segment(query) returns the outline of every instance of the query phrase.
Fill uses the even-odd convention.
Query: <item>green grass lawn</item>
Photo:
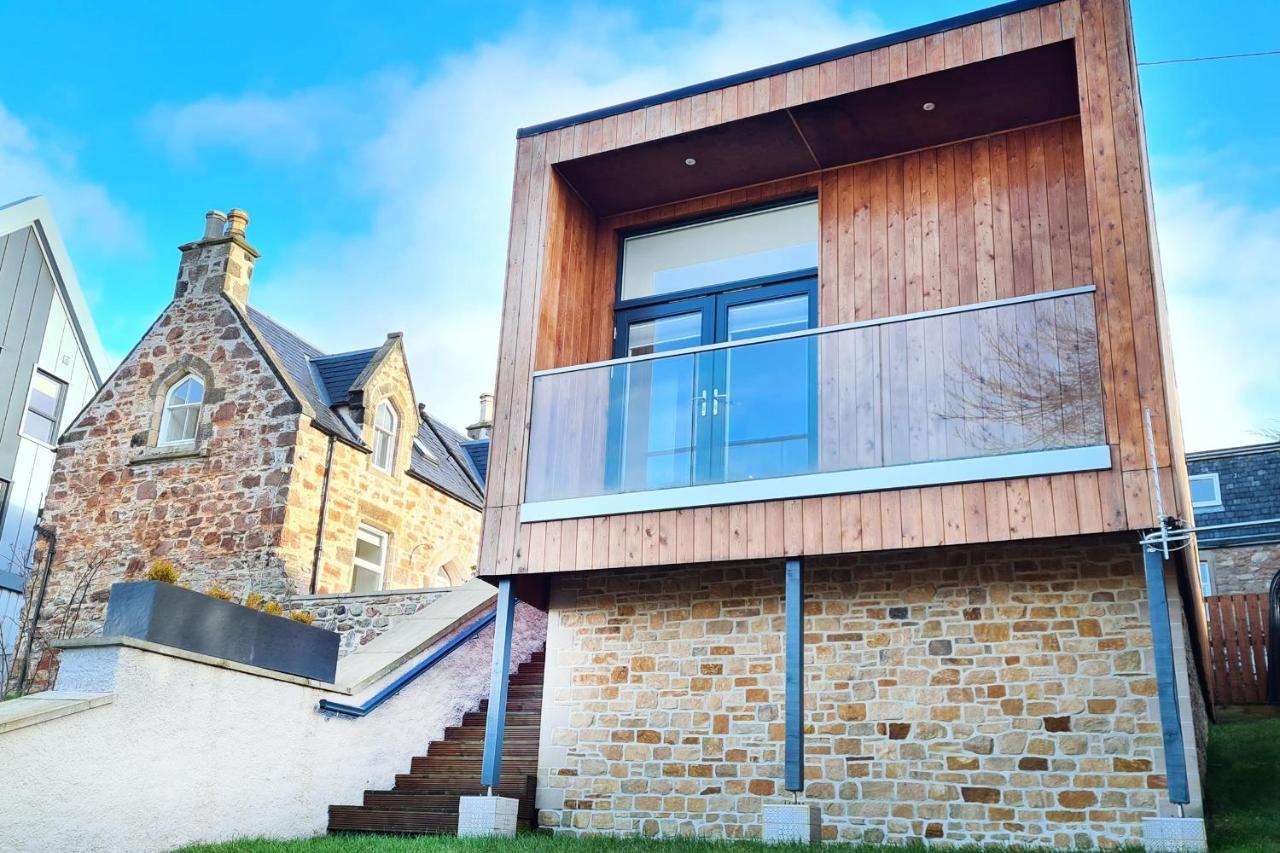
[[[1207,829],[1211,853],[1274,853],[1280,849],[1280,716],[1260,717],[1227,709],[1220,716],[1220,722],[1210,730],[1208,779],[1206,785]]]
[[[1275,853],[1280,850],[1280,716],[1264,717],[1233,712],[1223,714],[1223,720],[1211,729],[1207,789],[1208,831],[1211,853]],[[779,849],[756,842],[718,842],[689,840],[657,841],[600,837],[572,840],[531,834],[512,839],[459,839],[451,837],[423,837],[335,836],[289,841],[249,840],[184,848],[183,853],[442,853],[638,853],[658,848],[666,853],[762,853]],[[822,848],[833,853],[900,853],[926,850],[924,846],[829,845]],[[982,848],[989,853],[996,848]]]

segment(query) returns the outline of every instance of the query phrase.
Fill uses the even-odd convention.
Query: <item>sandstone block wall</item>
[[[858,841],[1002,842],[1067,846],[1109,846],[1140,841],[1141,819],[1160,813],[1166,787],[1141,563],[1135,543],[1122,537],[854,556],[810,565],[806,571],[806,799],[822,806],[825,838]],[[731,566],[577,574],[558,578],[553,586],[539,792],[542,825],[564,832],[759,837],[763,803],[783,801],[783,574],[781,566]]]
[[[1268,593],[1273,579],[1280,570],[1280,542],[1235,547],[1209,548],[1202,542],[1200,552],[1201,559],[1208,560],[1213,581],[1212,594],[1219,595],[1246,593]]]
[[[373,447],[372,410],[378,400],[391,399],[401,417],[400,442],[391,474],[374,467],[370,455],[340,442],[334,446],[322,553],[316,588],[317,592],[342,592],[350,590],[357,527],[365,523],[391,535],[385,589],[411,589],[465,582],[477,560],[481,512],[405,473],[419,417],[409,393],[409,376],[403,359],[396,354],[387,358],[364,391],[368,402],[362,427],[364,443]],[[291,502],[280,551],[291,566],[297,566],[295,581],[299,590],[308,591],[314,557],[328,437],[313,428],[299,432]]]

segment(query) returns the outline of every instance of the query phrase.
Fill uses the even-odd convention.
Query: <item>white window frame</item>
[[[33,370],[29,384],[28,393],[22,414],[19,431],[22,436],[45,447],[55,447],[59,435],[60,423],[69,387],[69,383],[61,379],[52,373],[38,367]],[[50,439],[46,440],[27,433],[25,428],[27,416],[31,411],[32,397],[35,391],[36,380],[41,375],[61,387],[57,401],[53,417],[53,428]],[[42,417],[47,417],[43,412],[37,412]]]
[[[355,569],[360,568],[374,573],[378,576],[377,591],[383,590],[385,585],[385,573],[391,535],[368,524],[359,524],[356,533],[357,543],[362,535],[366,536],[380,543],[381,565],[354,556],[359,552],[353,547],[353,566],[351,582],[351,590],[355,590]]]
[[[1213,564],[1211,559],[1205,556],[1201,556],[1200,561],[1199,573],[1201,584],[1201,591],[1203,596],[1209,596],[1213,595],[1214,580],[1213,575]]]
[[[163,447],[193,444],[197,439],[199,427],[199,417],[207,390],[207,386],[203,378],[193,373],[189,372],[184,374],[167,389],[163,402],[159,430],[157,434],[157,446]],[[194,430],[191,436],[168,441],[164,440],[174,409],[186,409],[195,408],[196,416],[193,422]],[[172,397],[180,386],[189,379],[194,381],[200,386],[200,397],[197,403],[183,403],[171,405]]]
[[[1213,500],[1201,501],[1192,500],[1192,510],[1214,511],[1224,509],[1219,476],[1215,471],[1210,473],[1195,474],[1188,476],[1190,492],[1190,483],[1199,480],[1212,482],[1215,496]]]
[[[383,400],[376,407],[373,422],[374,435],[372,461],[373,466],[387,473],[393,473],[395,464],[399,427],[399,415],[389,401]],[[385,409],[391,420],[390,432],[379,425],[379,417]],[[386,455],[385,465],[378,460],[381,455]]]

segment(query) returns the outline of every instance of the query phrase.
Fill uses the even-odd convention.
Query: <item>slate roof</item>
[[[369,349],[312,359],[312,365],[319,377],[320,382],[331,406],[348,403],[350,388],[378,350],[378,347]]]
[[[1192,453],[1187,454],[1188,473],[1192,475],[1214,473],[1218,476],[1222,509],[1199,509],[1195,511],[1197,525],[1217,525],[1280,518],[1280,442]],[[1280,525],[1263,525],[1232,529],[1202,531],[1197,537],[1201,548],[1208,548],[1280,540]]]
[[[329,355],[304,340],[267,315],[251,306],[247,310],[250,322],[296,390],[313,412],[316,424],[353,444],[365,447],[358,431],[334,410],[347,403],[351,386],[368,365],[379,348]],[[424,454],[416,442],[411,455],[410,470],[433,486],[468,504],[479,508],[483,501],[484,480],[462,448],[465,438],[438,420],[423,412],[416,437],[429,454]]]
[[[484,482],[487,476],[487,467],[489,455],[490,442],[488,438],[480,440],[473,440],[465,442],[462,446],[471,462],[474,471],[480,482]]]

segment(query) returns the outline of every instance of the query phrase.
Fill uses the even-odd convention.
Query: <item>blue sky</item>
[[[110,355],[123,356],[171,296],[179,244],[199,235],[205,209],[239,206],[251,212],[250,237],[263,253],[253,283],[252,301],[329,351],[376,345],[387,331],[405,331],[420,396],[434,412],[459,425],[473,418],[476,395],[493,383],[515,128],[977,9],[982,0],[637,3],[309,3],[205,4],[75,4],[5,4],[0,30],[25,34],[6,43],[0,66],[0,202],[39,192],[50,197]],[[1280,351],[1275,330],[1280,308],[1280,57],[1144,67],[1143,93],[1188,446],[1194,449],[1258,441],[1253,430],[1280,423]],[[1280,48],[1280,3],[1134,0],[1140,61]]]

